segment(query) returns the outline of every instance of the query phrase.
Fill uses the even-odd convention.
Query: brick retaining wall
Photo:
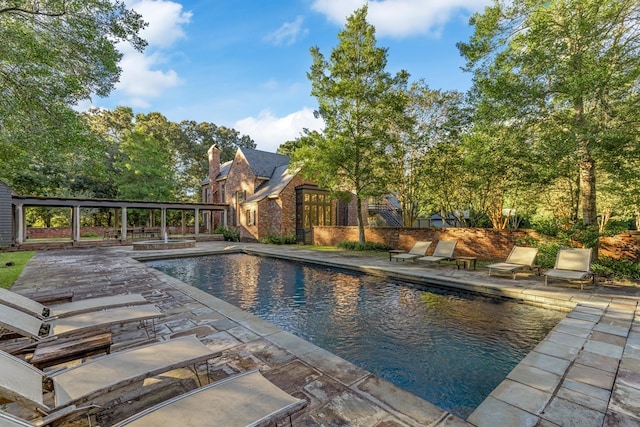
[[[407,250],[411,248],[416,241],[458,240],[455,255],[464,256],[476,256],[482,259],[494,259],[498,260],[506,258],[514,245],[522,238],[529,236],[538,240],[539,234],[532,230],[500,230],[473,228],[448,228],[444,229],[430,228],[413,228],[365,227],[365,237],[368,242],[385,243],[394,248]],[[636,261],[640,260],[640,233],[629,233],[611,237],[602,237],[601,242],[600,255],[619,259],[624,258]],[[314,227],[314,244],[334,246],[343,241],[358,241],[358,227]]]

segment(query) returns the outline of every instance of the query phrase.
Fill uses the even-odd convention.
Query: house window
[[[256,211],[254,210],[249,210],[251,209],[247,210],[246,211],[246,223],[248,226],[257,225],[256,220]]]
[[[240,215],[242,211],[241,211],[240,207],[241,203],[245,200],[246,196],[246,191],[242,190],[235,192],[235,211],[234,220],[235,224],[233,225],[237,225],[241,223]]]

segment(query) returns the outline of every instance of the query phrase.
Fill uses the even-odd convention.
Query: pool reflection
[[[214,256],[149,262],[151,266],[237,306],[344,358],[454,414],[465,417],[501,382],[515,365],[551,330],[565,314],[526,305],[436,289],[426,291],[395,281],[347,271],[242,254]]]

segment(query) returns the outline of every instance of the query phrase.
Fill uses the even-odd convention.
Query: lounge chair
[[[67,369],[56,372],[48,376],[43,372],[16,357],[0,351],[0,397],[17,402],[29,409],[45,414],[42,424],[47,424],[77,412],[82,412],[94,405],[79,407],[74,406],[87,402],[113,390],[168,371],[198,364],[216,357],[221,353],[214,353],[194,336],[190,335],[140,347],[100,357]],[[51,382],[54,393],[52,407],[44,403],[44,389],[43,384],[45,380]]]
[[[534,268],[535,258],[539,248],[524,247],[514,246],[504,263],[497,263],[488,265],[489,275],[493,272],[508,273],[513,275],[513,279],[515,280],[518,271],[525,270],[530,270]]]
[[[581,291],[583,288],[585,279],[593,279],[593,275],[590,269],[592,249],[566,248],[558,251],[554,268],[545,272],[545,287],[548,283],[549,277],[567,280],[582,280],[581,285]]]
[[[49,338],[62,337],[99,328],[105,328],[113,325],[141,321],[152,320],[163,315],[154,304],[150,304],[141,305],[90,312],[57,319],[43,320],[7,306],[0,305],[0,327],[18,334],[41,342]]]
[[[125,294],[95,298],[91,298],[74,301],[48,306],[42,304],[27,297],[0,287],[0,303],[40,318],[45,319],[51,317],[64,317],[81,313],[117,307],[144,304],[149,303],[142,295],[136,294]]]
[[[392,257],[395,261],[402,260],[402,261],[410,259],[415,260],[415,259],[426,255],[426,253],[432,242],[430,241],[417,241],[411,249],[406,253],[401,253],[396,255]]]
[[[207,427],[213,425],[229,427],[243,427],[247,426],[258,427],[275,425],[279,421],[285,419],[306,406],[306,400],[293,397],[263,377],[257,369],[249,372],[231,377],[176,397],[141,412],[113,426],[114,427],[152,427],[162,425],[179,425],[183,427]]]
[[[457,241],[439,240],[431,256],[425,256],[417,258],[416,261],[429,262],[435,262],[437,263],[444,260],[454,260],[453,255],[454,251]]]

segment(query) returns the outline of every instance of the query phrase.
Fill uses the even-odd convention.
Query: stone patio
[[[501,277],[489,277],[486,271],[460,270],[450,265],[430,267],[411,262],[397,263],[384,258],[315,251],[297,247],[219,242],[198,242],[195,248],[166,251],[135,251],[130,247],[38,251],[12,289],[28,295],[51,291],[73,289],[76,299],[128,292],[141,293],[160,308],[164,316],[154,327],[158,339],[168,339],[177,335],[194,333],[214,351],[222,351],[221,357],[211,361],[210,378],[215,380],[259,367],[265,377],[292,395],[306,399],[310,404],[293,417],[293,426],[453,426],[457,425],[498,426],[572,425],[587,426],[640,425],[640,335],[639,288],[600,282],[582,291],[563,282],[552,282],[545,288],[543,278],[532,275],[520,275],[517,280]],[[369,273],[470,291],[565,311],[569,314],[508,376],[474,412],[464,421],[342,359],[229,304],[142,264],[137,259],[183,256],[239,251],[355,269]],[[109,425],[144,407],[198,386],[198,378],[186,369],[145,382],[145,386],[122,389],[107,396],[89,420],[85,416],[64,425]],[[114,351],[147,341],[145,332],[133,326],[114,328]],[[6,409],[24,416],[32,414],[11,403]]]

